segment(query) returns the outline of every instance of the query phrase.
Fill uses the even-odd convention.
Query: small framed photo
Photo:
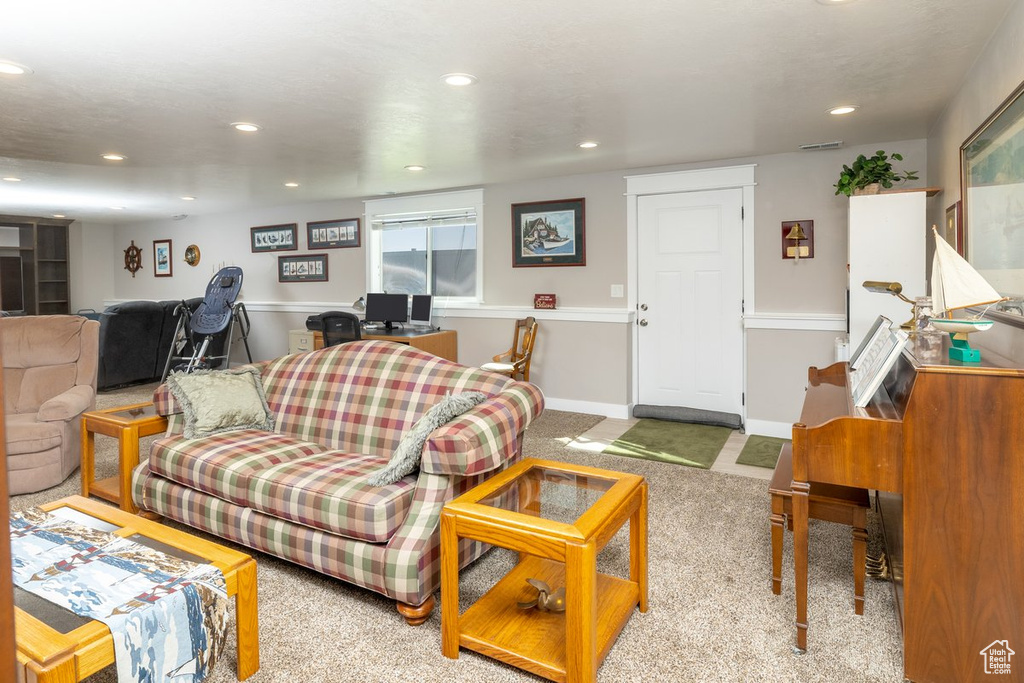
[[[307,222],[307,249],[315,249],[347,248],[360,246],[360,218],[311,222]]]
[[[255,227],[251,227],[251,251],[255,253],[262,252],[287,251],[297,250],[297,223]]]
[[[157,240],[153,241],[154,277],[172,277],[172,240],[168,239],[166,240]]]
[[[586,266],[585,249],[585,198],[568,199],[512,204],[513,252],[513,267],[556,266]]]
[[[323,282],[328,281],[328,259],[326,254],[305,254],[307,255],[278,256],[278,270],[279,282]]]

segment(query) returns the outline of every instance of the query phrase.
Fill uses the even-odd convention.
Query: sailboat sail
[[[963,258],[943,239],[938,235],[937,230],[933,227],[935,238],[935,251],[933,259],[931,280],[933,312],[937,315],[947,312],[974,306],[982,306],[1006,300]]]

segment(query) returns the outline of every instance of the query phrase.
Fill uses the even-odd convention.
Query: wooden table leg
[[[95,476],[94,470],[95,460],[95,434],[87,428],[86,420],[82,420],[81,427],[82,432],[81,437],[81,460],[80,465],[81,487],[83,497],[89,497],[90,493],[90,488]]]
[[[237,586],[235,599],[236,617],[237,678],[244,681],[259,670],[258,600],[257,591],[257,566],[255,560],[251,559],[237,570],[236,582]]]
[[[782,496],[771,494],[771,514],[770,518],[771,534],[772,569],[772,593],[780,596],[782,581],[781,572],[782,564],[785,517],[784,507],[785,502]]]
[[[810,486],[808,482],[801,482],[794,480],[792,484],[792,509],[793,513],[795,580],[796,604],[796,650],[800,653],[806,652],[807,628],[808,553],[808,532],[809,494]]]
[[[597,665],[597,641],[596,624],[597,608],[596,585],[596,547],[592,544],[571,544],[566,545],[566,610],[565,614],[566,640],[566,683],[590,683],[595,680]]]
[[[458,540],[455,518],[442,509],[440,526],[441,562],[441,590],[442,652],[445,657],[457,659],[459,655],[460,630],[459,625],[459,577]]]
[[[132,474],[139,461],[139,430],[137,426],[123,428],[119,437],[119,485],[120,499],[119,504],[121,509],[134,514],[138,512],[131,495],[131,484]]]
[[[70,654],[66,657],[48,663],[45,667],[37,662],[28,662],[25,667],[28,680],[34,676],[35,683],[77,683],[77,673],[74,654]]]
[[[641,487],[640,494],[640,502],[638,508],[632,515],[630,521],[630,580],[637,583],[639,590],[639,611],[643,613],[648,610],[648,535],[647,531],[648,517],[648,486],[646,480]]]

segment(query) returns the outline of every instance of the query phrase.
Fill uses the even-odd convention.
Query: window
[[[468,191],[370,201],[366,202],[366,212],[370,233],[368,242],[369,276],[368,291],[413,294],[430,294],[446,300],[480,301],[482,290],[482,261],[480,247],[482,190]]]

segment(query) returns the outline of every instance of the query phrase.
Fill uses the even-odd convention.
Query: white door
[[[686,407],[742,415],[743,369],[742,302],[742,189],[725,189],[638,197],[638,330],[639,404]]]

